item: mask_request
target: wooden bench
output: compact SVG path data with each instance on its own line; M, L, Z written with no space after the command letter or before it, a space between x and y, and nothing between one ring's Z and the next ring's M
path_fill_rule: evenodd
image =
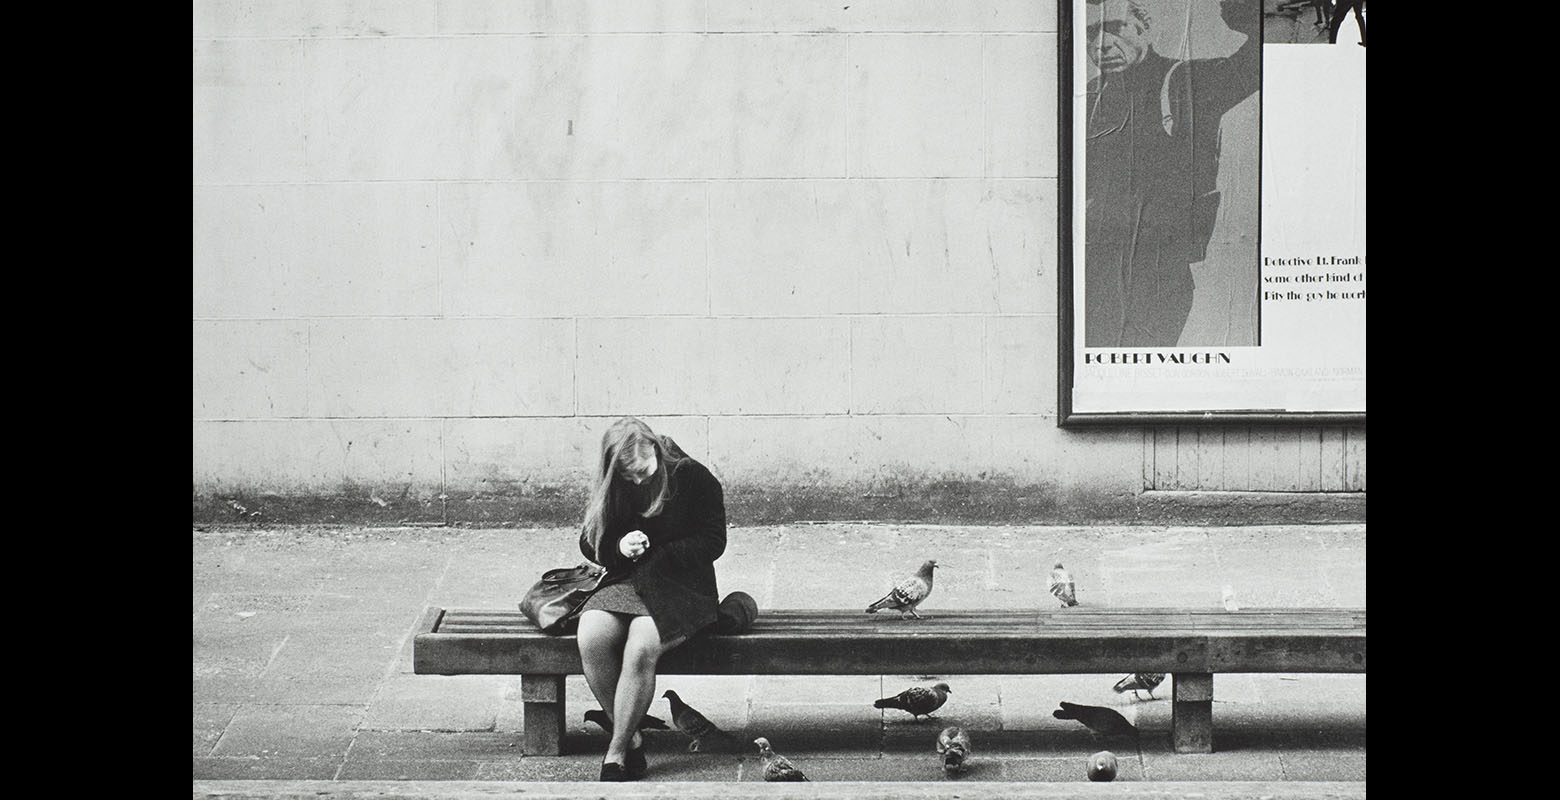
M658 674L695 675L1111 674L1159 672L1172 674L1172 744L1177 753L1212 753L1213 676L1218 673L1364 673L1366 669L1365 609L1359 608L1250 609L1096 608L1080 607L1040 611L968 611L937 609L922 620L902 620L896 615L827 610L764 610L747 634L696 638L662 657ZM413 643L414 673L435 675L496 674L521 675L525 754L560 755L566 723L564 678L583 672L574 637L542 635L517 610L447 609L429 607Z

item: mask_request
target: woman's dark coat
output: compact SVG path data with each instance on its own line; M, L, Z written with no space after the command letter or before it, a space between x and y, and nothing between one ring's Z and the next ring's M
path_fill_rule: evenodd
M659 515L647 518L635 512L608 514L599 554L591 548L587 534L582 531L579 548L585 557L609 569L604 584L629 579L655 621L663 643L694 634L717 620L718 592L713 562L723 554L727 541L723 488L706 467L692 458L684 458L668 479L671 483L670 496ZM622 556L618 548L622 536L638 528L649 537L649 548L637 562Z

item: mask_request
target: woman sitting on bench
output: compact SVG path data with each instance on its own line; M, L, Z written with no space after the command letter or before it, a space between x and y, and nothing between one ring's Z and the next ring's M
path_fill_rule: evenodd
M661 655L717 621L717 587L713 562L723 554L726 544L726 525L722 486L706 467L683 452L670 437L658 435L639 419L625 417L612 424L604 434L579 542L584 556L608 569L601 588L585 604L579 618L577 639L587 684L614 724L600 775L602 781L637 780L647 772L643 738L637 726L654 699L657 662Z

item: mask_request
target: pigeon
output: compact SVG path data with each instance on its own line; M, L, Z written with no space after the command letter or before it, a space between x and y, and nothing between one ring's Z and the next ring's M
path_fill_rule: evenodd
M1062 701L1059 709L1052 712L1053 717L1060 719L1070 719L1079 721L1099 736L1128 735L1137 735L1137 728L1117 711L1105 707L1076 704Z
M930 717L932 712L941 707L946 701L951 689L947 683L939 682L930 687L911 687L892 697L879 699L874 702L874 707L879 709L888 708L900 709L911 713L917 720L922 716Z
M1120 694L1130 690L1134 693L1134 697L1138 698L1137 691L1142 690L1147 691L1153 698L1153 690L1163 682L1166 676L1164 673L1134 673L1123 678L1114 685L1113 689L1116 693Z
M1109 782L1114 780L1117 775L1119 765L1116 756L1108 750L1098 752L1091 756L1088 763L1087 776L1091 782Z
M699 752L706 738L722 742L735 742L730 734L720 729L701 713L684 703L675 691L668 690L662 695L670 702L672 724L680 731L692 738L688 748L688 752Z
M944 772L950 776L962 774L968 769L966 762L971 750L971 740L966 730L958 726L951 726L944 729L939 733L936 745L936 752L942 756Z
M895 609L900 611L901 617L911 616L922 619L915 609L931 594L933 586L933 570L938 567L936 560L926 560L915 574L900 580L884 597L866 607L866 613L875 613L880 609Z
M764 761L763 770L764 780L770 782L810 782L803 772L792 764L787 758L774 752L768 740L763 737L759 737L754 740Z
M610 736L613 730L613 724L602 709L592 709L584 713L584 721L594 723L600 727ZM665 721L653 715L646 714L641 717L638 730L667 730L670 728Z
M1074 583L1071 574L1066 571L1061 563L1057 563L1050 575L1049 590L1060 601L1063 608L1079 605L1076 596Z

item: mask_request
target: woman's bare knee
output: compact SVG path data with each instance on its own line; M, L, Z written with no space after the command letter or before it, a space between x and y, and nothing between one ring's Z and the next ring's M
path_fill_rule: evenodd
M585 611L580 617L577 635L577 641L582 657L587 658L617 654L621 651L629 630L628 625L611 613L594 609Z
M636 617L629 627L627 639L623 651L625 668L634 670L641 673L653 672L663 650L658 629L650 617Z

